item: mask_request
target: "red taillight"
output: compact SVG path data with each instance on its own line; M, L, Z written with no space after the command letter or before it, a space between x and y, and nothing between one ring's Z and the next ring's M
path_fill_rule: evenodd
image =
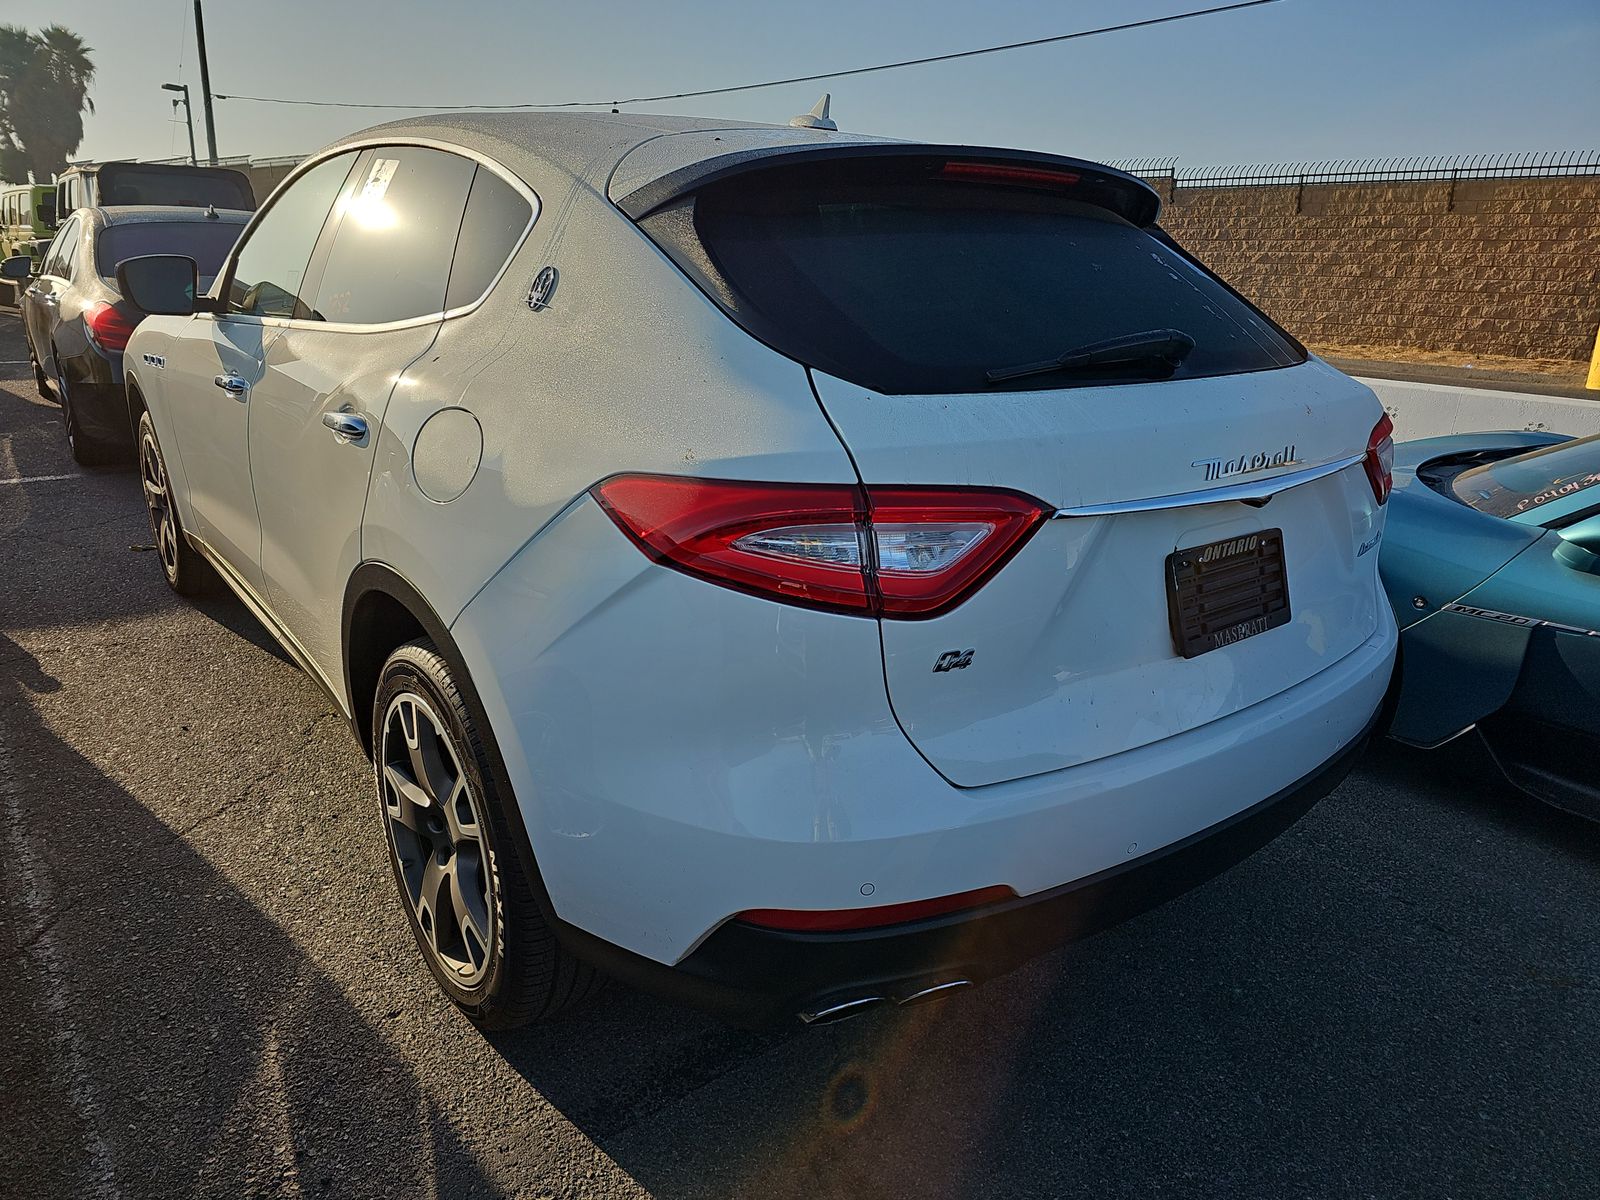
M118 352L124 350L136 326L114 306L103 301L97 303L85 312L84 319L87 335L94 344L102 350Z
M1048 514L1048 508L1030 497L1004 490L732 482L670 476L624 475L598 483L592 493L614 522L653 560L708 581L784 602L862 615L911 618L934 616L956 606L994 573Z
M749 910L738 914L737 920L766 928L802 932L836 932L888 926L974 908L1016 898L1015 890L1005 886L993 886L933 899L857 909L833 910L795 910L767 909Z
M1392 474L1394 457L1393 422L1386 412L1371 432L1364 461L1365 469L1379 505L1385 504L1392 490L1393 484Z
M961 161L951 161L944 164L940 172L943 177L989 183L1005 183L1051 187L1070 187L1080 182L1080 176L1073 172L992 163Z

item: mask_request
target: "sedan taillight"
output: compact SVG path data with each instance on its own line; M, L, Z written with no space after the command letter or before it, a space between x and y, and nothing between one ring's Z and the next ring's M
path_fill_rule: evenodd
M1379 505L1385 504L1393 488L1392 476L1394 457L1393 422L1386 412L1371 432L1364 462L1365 469Z
M135 323L131 321L113 305L103 301L95 304L84 313L84 321L87 337L101 350L113 352L123 352L135 328Z
M653 560L696 577L778 601L860 615L923 619L946 612L966 599L1004 564L1049 513L1047 506L1024 494L998 489L753 483L651 475L622 475L598 483L591 492L615 523Z

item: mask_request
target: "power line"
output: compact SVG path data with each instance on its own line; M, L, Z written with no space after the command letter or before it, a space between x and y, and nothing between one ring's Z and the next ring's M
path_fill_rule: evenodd
M491 111L609 107L711 96L854 76L968 58L1182 21L1280 2L1276 0L1241 0L1235 3L1030 40L837 71L826 72L755 83L623 99L534 103L442 105L366 103L310 100L276 97L215 94L215 99L301 106L422 111L465 110Z

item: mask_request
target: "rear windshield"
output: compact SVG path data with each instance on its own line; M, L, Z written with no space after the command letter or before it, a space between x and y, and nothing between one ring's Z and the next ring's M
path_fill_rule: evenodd
M1600 436L1566 442L1468 470L1455 477L1451 485L1457 498L1480 511L1499 517L1515 517L1600 485ZM1600 505L1600 491L1594 497Z
M686 204L645 218L642 224L747 330L799 361L884 393L917 394L1049 388L1262 371L1303 361L1303 352L1265 318L1159 236L1073 195L1072 176L1035 185L945 175L938 164L884 166L857 162L771 168L709 184ZM1048 361L1109 339L1171 330L1195 343L1177 368L1150 364L1093 365L994 381L988 373Z
M248 181L235 172L163 171L116 166L100 168L98 203L102 206L146 205L156 206L207 207L253 210L255 205Z
M96 234L95 251L97 273L108 279L113 278L118 264L126 259L156 254L179 254L195 259L200 279L208 281L215 277L242 230L244 225L218 219L187 222L141 222L106 226Z

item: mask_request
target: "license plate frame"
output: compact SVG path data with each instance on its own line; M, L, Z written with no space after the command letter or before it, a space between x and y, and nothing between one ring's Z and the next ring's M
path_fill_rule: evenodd
M1272 528L1173 550L1165 562L1170 625L1175 649L1186 660L1230 646L1287 624L1292 619L1282 529Z

